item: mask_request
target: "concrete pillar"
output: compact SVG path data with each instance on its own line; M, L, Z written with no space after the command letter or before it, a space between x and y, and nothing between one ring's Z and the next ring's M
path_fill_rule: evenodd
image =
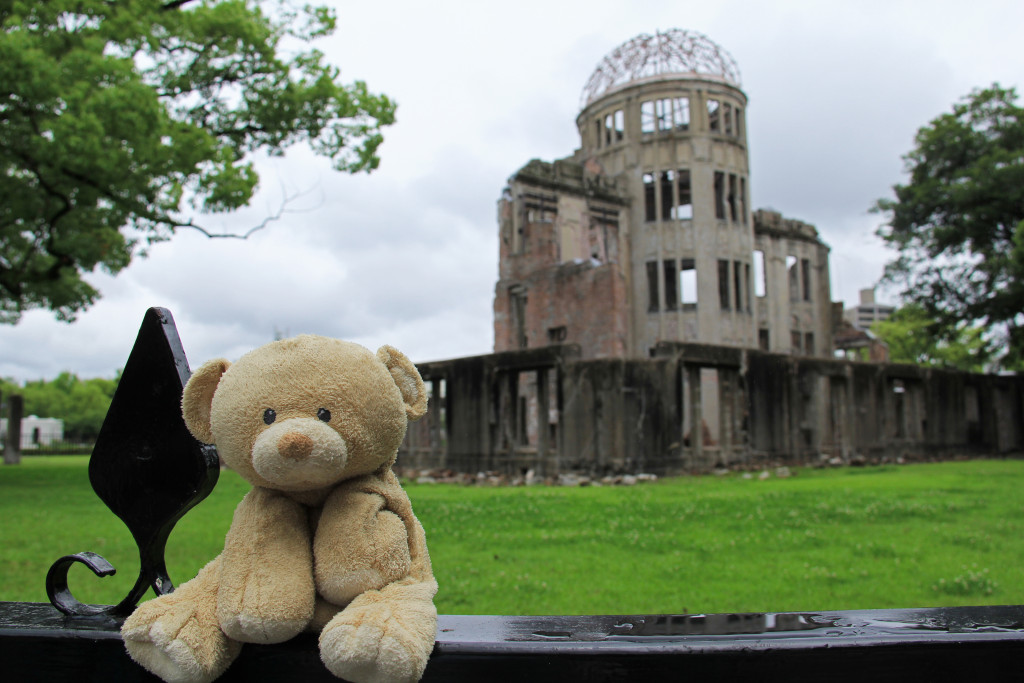
M690 443L692 451L692 459L691 468L698 470L702 469L706 466L703 460L703 426L700 366L684 366L684 370L687 374L687 381L689 389L690 415Z
M10 396L8 400L9 405L7 438L4 450L4 465L20 464L21 448L21 423L23 415L23 396L14 394Z
M537 431L537 460L541 474L546 476L550 473L545 471L547 463L547 457L549 446L549 402L548 379L548 368L541 368L536 371L538 406Z

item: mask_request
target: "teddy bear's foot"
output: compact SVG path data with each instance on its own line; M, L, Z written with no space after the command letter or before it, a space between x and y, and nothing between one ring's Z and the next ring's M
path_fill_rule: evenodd
M178 588L175 592L142 604L125 620L121 632L126 647L132 659L168 683L208 683L222 674L240 652L242 644L228 638L220 629L215 616L215 591L211 595L206 584L211 578L208 565L196 578Z
M320 636L321 659L333 674L354 683L401 683L418 681L423 674L435 641L437 616L432 599L437 589L436 582L424 583L395 583L376 591L370 591L359 596L327 624Z

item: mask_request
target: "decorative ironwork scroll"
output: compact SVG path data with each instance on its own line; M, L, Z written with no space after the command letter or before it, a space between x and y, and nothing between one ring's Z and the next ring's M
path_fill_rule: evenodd
M187 431L179 408L184 385L191 374L171 313L163 308L148 309L106 416L89 462L89 480L100 499L126 524L135 539L140 555L140 574L129 594L115 606L86 605L75 599L67 585L68 571L76 561L86 565L99 577L115 574L115 568L99 554L83 552L62 557L51 566L46 578L46 590L52 604L63 613L76 616L102 615L121 616L129 615L150 586L159 596L174 590L163 559L168 536L178 520L212 491L219 474L219 460L214 447L201 444Z

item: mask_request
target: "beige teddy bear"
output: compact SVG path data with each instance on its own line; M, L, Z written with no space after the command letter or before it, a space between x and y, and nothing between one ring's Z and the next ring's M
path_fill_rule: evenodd
M415 366L400 352L386 345L374 354L357 344L307 334L259 347L233 364L218 358L198 368L185 387L182 405L187 428L200 441L215 444L222 460L254 486L237 508L222 553L176 591L140 605L123 625L122 634L131 658L168 682L202 683L217 678L237 656L243 643L279 643L303 631L320 631L320 656L331 672L352 682L415 681L421 677L434 644L437 618L433 600L436 590L423 530L391 468L409 422L425 415L427 402L424 384Z

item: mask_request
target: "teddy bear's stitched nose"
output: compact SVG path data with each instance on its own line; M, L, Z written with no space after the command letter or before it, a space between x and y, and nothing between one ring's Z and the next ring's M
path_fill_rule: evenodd
M314 445L313 439L303 434L295 432L289 432L280 437L277 443L279 453L283 457L295 460L302 460L307 458L312 452Z

